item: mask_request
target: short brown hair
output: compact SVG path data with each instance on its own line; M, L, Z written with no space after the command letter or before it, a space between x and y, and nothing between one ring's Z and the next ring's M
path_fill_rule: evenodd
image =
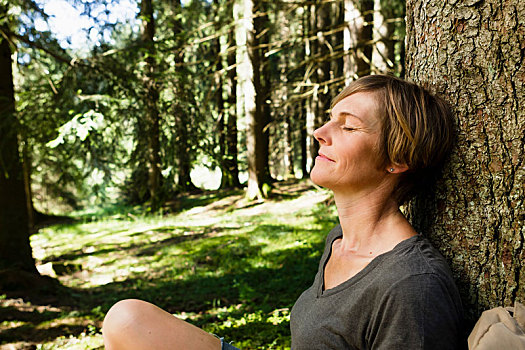
M454 141L454 122L450 108L444 101L416 84L388 75L370 75L355 80L338 94L332 102L332 107L343 99L357 92L374 92L377 104L377 111L381 125L380 151L385 163L405 164L410 168L403 175L393 194L398 203L402 204L410 199L424 180L438 171L453 145Z

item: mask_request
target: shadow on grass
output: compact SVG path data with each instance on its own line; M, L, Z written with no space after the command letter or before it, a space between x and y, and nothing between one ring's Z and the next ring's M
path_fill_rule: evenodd
M244 191L241 189L224 189L226 190L204 191L200 192L202 193L186 195L188 194L182 194L173 199L166 202L163 208L168 212L178 212L191 209L197 207L205 206L212 203L231 196L240 196L244 194Z
M205 238L223 231L233 230L233 228L219 226L211 228L207 226L199 226L191 227L192 232L187 227L168 226L147 230L151 232L161 232L172 231L176 229L185 229L183 233L157 241L151 242L137 242L129 244L115 243L102 243L103 248L99 248L95 245L74 250L64 254L58 255L52 255L42 260L43 264L50 262L56 262L71 261L88 256L96 256L124 250L133 252L138 250L140 252L134 254L138 256L150 254L159 249L165 246L182 243L183 242ZM140 231L127 236L130 237L144 235L145 231ZM86 248L96 249L89 253Z
M36 310L27 311L11 306L0 306L0 320L5 321L12 321L14 320L24 322L34 322L39 323L54 319L60 316L60 312L54 312L50 311L40 312Z
M28 341L36 343L42 343L47 341L51 341L59 337L64 336L66 337L70 335L76 336L85 331L86 327L84 325L70 324L72 325L64 324L43 328L44 329L37 328L33 325L25 324L21 326L4 330L0 334L2 339L1 343L17 342L22 341Z

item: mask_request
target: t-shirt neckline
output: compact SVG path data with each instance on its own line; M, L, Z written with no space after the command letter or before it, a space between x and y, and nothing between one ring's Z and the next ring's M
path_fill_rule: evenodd
M332 246L334 241L342 236L342 231L339 225L339 232L328 242L329 250L324 259L320 265L320 277L317 288L317 297L327 297L337 293L360 281L365 276L370 273L373 269L391 256L396 252L406 246L414 243L411 242L419 240L421 236L418 234L408 238L400 242L392 249L375 257L369 264L356 274L345 281L334 287L324 291L324 274L326 265L332 253Z

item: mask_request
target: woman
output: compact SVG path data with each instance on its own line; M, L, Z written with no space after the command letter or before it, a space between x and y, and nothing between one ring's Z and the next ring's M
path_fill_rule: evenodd
M453 124L450 112L443 102L416 85L386 75L374 75L358 79L343 90L333 101L330 120L313 133L320 147L311 176L312 181L333 191L340 224L328 234L326 245L313 285L299 297L291 312L292 349L454 349L460 347L462 310L459 296L446 262L427 240L417 234L399 210L399 205L406 201L416 189L442 162L452 145ZM229 344L193 326L146 302L135 300L124 300L112 307L104 321L103 332L106 349L226 349L236 349Z

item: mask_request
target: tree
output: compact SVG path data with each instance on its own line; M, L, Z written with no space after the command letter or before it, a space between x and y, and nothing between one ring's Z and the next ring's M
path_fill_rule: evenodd
M457 121L457 144L434 191L429 191L412 202L408 211L416 228L427 235L448 259L457 278L468 317L473 322L482 310L501 305L510 306L516 300L525 302L525 216L523 207L525 196L525 114L525 56L523 52L525 40L525 2L513 0L502 3L494 0L478 1L408 0L407 5L407 76L443 96L454 109Z
M218 111L218 132L219 154L219 163L221 171L221 188L233 188L240 187L240 183L238 178L237 147L237 120L234 107L236 102L235 99L236 81L235 66L235 42L233 30L228 30L226 35L222 35L222 39L226 42L221 42L221 36L216 37L213 47L216 58L215 86L217 90L215 94ZM214 0L214 16L215 28L217 33L221 32L221 27L227 25L225 15L232 15L233 8L231 2L227 1L224 11L222 8L219 0ZM226 68L223 66L226 62ZM222 73L226 70L226 74Z
M370 65L372 57L372 46L370 43L373 37L373 22L374 0L364 0L360 1L354 0L345 0L345 16L346 26L344 37L344 48L345 52L344 69L345 79L347 83L362 76L370 74Z
M237 116L245 116L247 125L246 132L247 159L248 165L248 176L247 197L261 199L264 195L263 186L268 179L269 174L268 165L268 151L267 114L264 106L265 102L263 88L261 80L261 72L264 62L258 44L260 39L258 37L264 29L260 23L266 20L259 18L254 27L254 13L262 8L262 1L237 0L234 5L234 18L236 22L237 66L237 76L238 80L237 89ZM263 17L267 14L257 14L256 16Z
M178 174L177 189L184 192L195 190L196 186L192 182L190 174L192 166L192 127L192 118L183 108L174 108L173 111L175 123L175 131L177 139L176 146L176 155L178 162ZM174 66L176 71L175 94L186 97L181 99L183 103L190 103L195 101L189 101L188 86L187 81L189 72L184 68L184 56L178 52L173 55L174 59ZM182 15L182 6L180 0L170 0L170 4L172 16L171 20L172 24L173 36L176 50L181 52L184 42L184 32L181 19Z
M22 166L20 159L17 129L17 121L15 117L15 101L13 83L11 44L6 35L9 31L8 22L4 19L8 18L8 4L1 2L0 7L0 45L0 166L0 270L21 270L38 275L29 242L29 224Z
M269 104L271 88L271 79L270 62L267 56L268 46L270 42L270 28L271 24L268 17L269 7L268 2L261 0L253 0L253 33L250 37L249 48L249 55L252 62L253 72L253 81L256 93L255 97L256 101L256 109L255 118L251 127L253 131L254 138L253 142L255 155L254 160L258 181L259 190L263 189L263 184L271 182L271 178L269 166L269 142L270 134L269 129L272 118ZM253 197L249 190L250 186L248 186L248 197ZM265 190L262 195L266 196Z
M332 4L321 1L316 1L313 27L316 33L317 40L313 41L314 53L316 60L316 67L314 77L315 82L318 84L315 89L314 108L313 107L314 117L313 126L316 130L326 121L330 106L332 95L331 91L327 83L331 77L331 53L333 46L331 41L332 37L324 32L333 25L332 17L337 20L340 16L332 16ZM312 142L314 147L312 154L312 165L317 155L319 146L318 142Z
M306 146L308 155L307 164L308 171L312 168L318 152L318 145L313 136L313 132L316 128L320 127L325 120L330 106L331 96L331 92L328 83L330 79L331 69L331 53L332 49L331 36L326 34L332 24L331 17L332 4L317 0L313 3L306 6L305 15L305 23L307 39L305 43L306 47L305 54L309 59L310 63L305 78L306 84L310 89L309 96L306 103L306 131L307 135ZM339 15L334 17L335 20L340 19Z
M155 36L155 23L153 5L151 0L142 0L141 5L142 33L142 40L145 50L144 60L145 64L145 73L143 78L144 86L146 91L145 102L145 136L147 140L148 183L152 208L155 210L160 203L160 189L162 176L160 170L160 156L159 113L157 104L159 97L156 73L156 54L154 38Z
M397 30L398 32L402 30L399 19L403 18L404 2L397 0L396 1L374 0L373 29L373 35L374 45L372 55L372 71L375 73L391 73L399 71L396 61L396 42L395 35Z
M227 116L225 142L226 142L224 164L225 168L222 176L221 186L230 187L240 187L238 164L238 136L236 107L236 97L237 83L236 70L234 69L236 57L235 50L229 50L227 56L228 71L227 78L227 107ZM234 32L230 30L228 36L228 42L231 47L235 46L235 41Z

